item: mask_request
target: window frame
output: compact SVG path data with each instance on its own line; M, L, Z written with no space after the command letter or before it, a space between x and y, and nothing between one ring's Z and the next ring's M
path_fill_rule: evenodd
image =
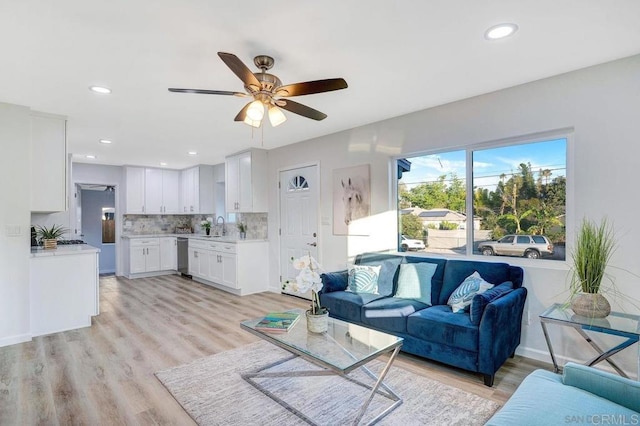
M464 150L466 154L465 177L466 203L465 215L469 218L473 218L473 151L544 142L555 139L566 139L566 150L565 175L566 179L565 230L566 252L564 260L541 259L530 259L515 257L508 257L508 262L514 265L531 266L531 262L552 269L568 270L570 259L569 254L573 247L576 223L575 218L574 179L574 145L575 131L573 127L566 127L552 130L533 133L499 139L440 148L421 151L409 152L391 157L390 166L392 181L390 197L398 219L396 224L397 230L396 234L399 234L400 212L398 205L398 182L397 161L401 159L407 159L420 156L435 155L448 152ZM473 244L466 244L466 250L464 254L458 255L435 253L424 253L424 255L435 255L442 257L458 259L463 258L470 258L477 261L480 256L486 260L490 260L480 254L473 254ZM473 241L474 228L466 222L466 241ZM500 258L492 260L498 262L505 260Z

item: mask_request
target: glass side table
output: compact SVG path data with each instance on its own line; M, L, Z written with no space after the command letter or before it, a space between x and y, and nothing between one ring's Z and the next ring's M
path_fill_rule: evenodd
M606 361L622 376L628 378L624 371L609 357L640 341L640 316L617 312L613 312L605 318L591 318L577 315L567 306L563 304L555 304L539 315L544 335L554 367L554 372L559 373L560 369L557 363L547 329L547 324L554 324L572 327L597 351L598 355L585 363L585 365L592 366L602 361ZM585 330L598 332L623 337L627 340L605 351L591 339ZM639 347L638 366L638 378L640 381L640 349Z

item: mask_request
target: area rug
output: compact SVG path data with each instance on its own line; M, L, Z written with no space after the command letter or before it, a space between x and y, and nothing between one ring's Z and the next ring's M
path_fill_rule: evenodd
M307 423L245 381L240 375L288 358L292 355L267 342L261 341L232 350L213 355L190 363L157 372L156 376L191 417L200 425L302 425ZM392 367L384 381L403 399L403 403L378 423L382 425L483 425L499 407L498 403L427 378L413 374L399 367ZM254 379L271 392L312 419L319 425L337 425L353 423L359 408L368 395L367 389L338 376ZM299 358L295 358L272 367L269 371L309 370L317 367ZM361 423L365 424L390 405L389 399L376 395ZM370 384L372 380L359 370L351 373L354 378ZM374 361L366 365L377 374L384 367L382 362Z

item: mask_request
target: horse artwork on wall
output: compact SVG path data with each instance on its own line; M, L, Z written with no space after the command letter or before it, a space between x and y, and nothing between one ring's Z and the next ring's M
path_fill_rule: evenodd
M361 219L370 216L370 201L371 197L370 184L370 169L368 164L346 168L335 169L333 173L333 233L336 235L365 235L369 234Z

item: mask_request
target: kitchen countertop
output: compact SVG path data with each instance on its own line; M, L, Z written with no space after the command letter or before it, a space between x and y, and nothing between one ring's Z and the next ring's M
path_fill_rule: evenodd
M91 253L99 253L100 249L94 247L87 244L80 244L78 245L58 245L56 249L44 249L39 247L35 248L31 248L31 252L30 257L37 257L58 256L73 255Z
M197 234L155 234L133 235L124 235L120 238L127 239L158 238L165 237L174 237L194 239L208 241L230 243L243 243L262 242L269 241L266 239L239 239L238 237L228 236L208 236L204 234Z

